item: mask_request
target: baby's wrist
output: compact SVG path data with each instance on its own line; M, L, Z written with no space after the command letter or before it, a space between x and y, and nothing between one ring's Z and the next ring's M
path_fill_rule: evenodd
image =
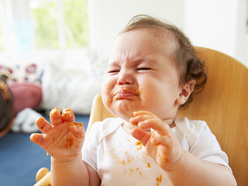
M185 157L186 155L186 151L182 150L182 152L178 159L165 171L170 172L174 172L176 170L181 168L182 165L183 167Z
M82 156L80 152L79 154L72 157L65 157L67 156L59 157L55 157L51 156L51 163L60 164L62 165L78 163L80 161L82 161Z

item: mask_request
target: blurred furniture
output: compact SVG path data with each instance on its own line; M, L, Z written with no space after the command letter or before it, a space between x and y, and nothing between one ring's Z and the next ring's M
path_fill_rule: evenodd
M185 110L181 110L178 114L178 117L186 116L190 119L199 120L203 120L207 122L209 127L216 136L222 148L227 154L229 158L229 164L231 168L239 186L248 186L248 180L247 178L248 174L248 108L247 110L248 104L247 98L248 92L248 68L235 59L220 52L210 49L197 47L196 50L200 58L204 59L207 68L208 80L204 91L195 97L192 103Z
M248 112L247 108L248 104L247 98L248 92L248 68L233 58L225 54L208 48L196 47L196 50L199 57L205 61L208 76L208 80L204 91L194 97L194 101L185 109L179 110L178 117L186 116L190 119L197 120L203 120L207 122L210 128L217 138L222 148L227 154L235 177L239 186L248 186L248 180L247 178L248 174ZM94 99L90 118L86 134L86 136L89 132L93 123L109 117L116 117L108 112L102 103L101 95L97 95Z
M6 76L8 75L2 74L0 72L0 138L7 134L11 128L13 124L13 120L14 116L13 111L13 96L6 82L8 77Z

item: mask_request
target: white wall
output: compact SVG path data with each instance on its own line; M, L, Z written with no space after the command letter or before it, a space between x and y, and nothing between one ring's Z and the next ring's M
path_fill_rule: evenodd
M185 27L185 32L189 37L194 45L199 46L209 47L218 50L236 58L247 66L248 66L248 29L245 28L247 19L246 15L247 11L247 0L185 0L185 19L184 23Z
M102 49L110 47L114 39L117 35L133 16L144 13L163 18L181 27L183 26L184 0L123 0L88 0L89 10L89 18L90 38L90 42L91 48Z
M247 67L248 65L248 0L239 0L238 11L239 12L238 17L238 26L237 35L236 50L235 57L246 64Z
M212 48L218 50L236 58L248 66L248 28L246 28L247 11L247 0L88 0L89 7L90 37L91 48L100 49L108 49L111 45L114 39L119 32L127 23L131 17L138 14L145 13L165 19L176 25L184 31L189 37L194 45Z
M229 54L233 56L235 55L235 47L237 27L237 1L231 0L186 0L185 15L185 31L188 35L194 45L200 46L211 47L213 48Z

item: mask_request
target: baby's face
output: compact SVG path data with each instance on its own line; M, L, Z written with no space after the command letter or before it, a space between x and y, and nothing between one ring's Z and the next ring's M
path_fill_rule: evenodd
M157 115L161 119L169 121L175 117L178 107L177 100L181 92L181 89L179 85L179 72L167 54L165 45L167 41L155 35L157 31L149 29L139 29L124 33L117 38L113 46L112 54L110 57L110 61L107 70L106 78L102 88L102 96L104 105L109 111L127 121L132 115L134 111L145 110L149 111Z

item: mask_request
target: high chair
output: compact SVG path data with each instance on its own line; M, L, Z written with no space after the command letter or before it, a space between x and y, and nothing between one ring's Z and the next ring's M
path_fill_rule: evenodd
M239 186L248 186L248 108L248 103L247 99L248 95L248 68L235 59L223 53L211 49L199 47L195 47L199 58L204 59L208 77L208 80L206 86L203 92L195 96L193 102L185 109L179 110L177 117L181 117L186 116L190 119L197 120L202 120L206 121L212 131L216 136L222 148L227 154L229 158L229 164L231 168ZM88 134L94 122L102 120L109 117L116 117L108 112L102 103L101 95L97 95L93 102L91 114L86 134ZM45 185L44 183L50 184L50 172L42 167L37 174L37 178L41 180L34 185ZM46 175L44 178L42 174Z

